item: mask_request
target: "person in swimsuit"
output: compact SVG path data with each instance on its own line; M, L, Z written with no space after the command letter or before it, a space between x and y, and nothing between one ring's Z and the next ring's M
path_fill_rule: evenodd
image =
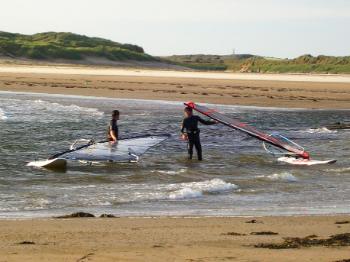
M185 118L183 119L181 131L182 135L182 139L188 141L188 158L192 160L193 154L193 147L195 147L197 152L198 160L202 162L202 148L200 140L200 131L198 127L198 122L199 122L205 125L212 125L217 123L216 121L210 120L205 120L200 117L196 115L193 115L193 111L191 107L186 107L184 110Z
M117 122L119 119L120 114L118 110L113 110L112 114L112 118L109 125L108 130L108 139L109 141L114 143L118 141L119 133Z

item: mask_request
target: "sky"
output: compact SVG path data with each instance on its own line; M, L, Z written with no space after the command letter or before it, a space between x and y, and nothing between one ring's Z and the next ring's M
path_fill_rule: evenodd
M0 31L30 34L49 31L72 32L85 35L102 37L123 43L130 43L142 46L148 54L160 56L179 54L231 54L235 48L235 53L246 53L267 56L286 58L293 58L304 54L321 55L334 55L339 56L350 55L350 0L191 0L55 0L1 0Z

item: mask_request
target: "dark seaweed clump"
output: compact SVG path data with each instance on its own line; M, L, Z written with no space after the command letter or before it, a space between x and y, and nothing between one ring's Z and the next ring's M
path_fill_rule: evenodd
M317 236L313 235L302 238L294 237L296 238L284 238L284 242L280 243L262 243L254 245L257 248L281 249L286 249L306 247L321 246L331 247L334 246L350 246L350 233L345 233L343 234L339 234L333 235L328 238L324 239L318 239Z
M234 236L246 236L246 234L234 232L226 232L228 233L224 233L223 235Z
M350 221L339 221L335 222L335 224L349 224L350 222Z
M78 212L70 214L61 216L54 217L57 218L83 218L96 217L92 214L83 212Z
M102 214L101 213L100 218L115 218L117 217L112 214Z
M35 245L35 242L31 241L21 241L23 242L19 242L18 244L23 245Z
M245 222L248 223L253 223L251 224L260 223L264 223L259 221L258 221L254 219L250 220Z
M249 234L254 235L278 235L278 233L270 231L261 231L259 232L252 232Z

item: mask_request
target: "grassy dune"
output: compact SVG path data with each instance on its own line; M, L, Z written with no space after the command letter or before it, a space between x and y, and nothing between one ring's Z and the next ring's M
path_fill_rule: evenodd
M157 59L145 53L144 52L143 48L136 45L127 44L123 44L100 38L86 36L70 33L58 33L54 32L40 33L32 35L26 35L3 32L0 32L0 55L2 56L14 58L25 58L43 60L58 59L77 60L81 60L88 56L95 57L105 58L112 61L122 61L126 60L145 61L156 61Z
M310 55L306 55L293 59L283 59L267 58L258 56L248 55L225 56L213 55L186 55L182 56L171 56L165 58L175 63L195 69L210 70L216 70L221 71L226 70L238 72L269 73L328 73L337 74L339 73L346 74L350 73L350 56L343 57L321 56L314 57Z
M310 55L306 55L293 59L280 59L257 56L248 54L238 55L182 55L163 57L154 57L145 53L142 47L130 44L123 44L106 39L63 32L54 32L40 33L32 35L27 35L3 32L0 31L0 57L8 57L16 59L21 59L23 58L37 60L56 61L60 59L75 62L83 61L88 64L93 62L85 58L101 58L107 61L114 61L161 62L163 66L180 66L181 69L188 68L206 71L223 71L227 70L235 72L272 73L315 73L350 74L350 56L342 57L321 56L315 57Z

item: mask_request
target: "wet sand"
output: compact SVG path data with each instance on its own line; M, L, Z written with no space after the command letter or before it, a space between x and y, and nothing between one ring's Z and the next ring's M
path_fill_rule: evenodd
M106 97L140 99L151 99L177 101L185 101L192 100L198 102L202 102L222 104L272 107L307 108L349 109L350 95L350 76L338 75L272 75L195 72L119 69L108 68L49 66L8 66L0 65L0 90L7 91L35 92Z
M55 219L13 220L0 220L0 253L1 261L165 261L340 261L344 259L350 259L350 247L336 244L329 246L322 245L279 249L259 248L254 246L261 244L282 243L284 237L304 237L312 235L316 239L325 239L332 235L350 233L349 216L310 216L306 217L269 217L247 218L89 218Z

